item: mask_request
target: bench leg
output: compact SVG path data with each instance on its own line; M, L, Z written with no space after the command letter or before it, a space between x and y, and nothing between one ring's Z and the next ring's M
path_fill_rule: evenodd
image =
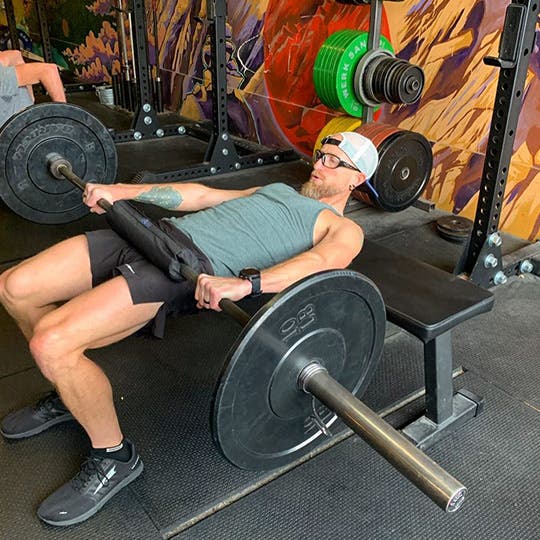
M426 399L426 417L433 422L437 424L441 424L446 420L452 416L453 408L453 382L452 373L453 367L452 354L451 331L447 332L424 344L425 377Z
M462 389L454 395L453 388L451 331L449 331L424 344L426 403L426 414L402 429L403 433L420 448L425 449L429 447L445 436L459 428L463 423L479 414L483 406L483 400L469 391Z

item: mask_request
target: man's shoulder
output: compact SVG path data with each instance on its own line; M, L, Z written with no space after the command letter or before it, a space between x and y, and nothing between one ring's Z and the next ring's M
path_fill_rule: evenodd
M339 212L331 207L328 207L322 211L319 215L320 219L327 222L329 226L337 228L342 228L361 230L361 227L356 222L349 218L340 214Z

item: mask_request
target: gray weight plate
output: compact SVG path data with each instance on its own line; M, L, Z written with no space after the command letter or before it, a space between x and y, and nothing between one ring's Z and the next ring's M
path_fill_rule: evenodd
M394 56L392 52L382 48L369 50L360 60L356 68L354 76L354 87L357 98L363 103L368 106L375 107L379 106L383 100L377 100L373 95L372 89L373 83L373 66L375 66L384 59L389 58L393 60Z
M462 216L454 215L447 216L443 216L436 221L436 227L438 232L441 237L452 242L459 243L464 243L470 236L473 226L473 221Z

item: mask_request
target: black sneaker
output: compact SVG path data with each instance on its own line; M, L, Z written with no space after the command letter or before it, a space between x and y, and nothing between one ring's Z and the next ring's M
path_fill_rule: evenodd
M78 474L48 497L39 507L37 513L39 518L50 525L65 526L76 524L86 520L95 514L110 499L119 491L138 477L143 472L143 464L133 444L126 438L125 443L129 445L131 452L131 457L128 463L109 458L92 455L84 461Z
M18 439L33 436L57 424L73 420L74 418L64 405L56 392L52 391L34 405L26 407L8 414L3 420L0 429L0 433L5 437L11 439Z

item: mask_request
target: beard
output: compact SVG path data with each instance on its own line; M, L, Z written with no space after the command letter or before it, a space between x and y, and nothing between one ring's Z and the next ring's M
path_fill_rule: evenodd
M328 185L322 184L317 184L311 180L307 180L301 187L300 193L305 196L312 199L319 200L324 197L327 197L338 194L340 191L336 188Z

